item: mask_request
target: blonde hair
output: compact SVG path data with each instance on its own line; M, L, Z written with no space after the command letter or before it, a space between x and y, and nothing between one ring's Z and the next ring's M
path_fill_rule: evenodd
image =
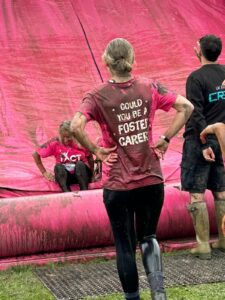
M117 38L111 41L110 41L105 50L102 57L107 66L117 74L122 75L128 73L132 71L132 65L134 61L134 51L132 45L126 40L122 38Z
M71 121L70 120L66 120L62 122L59 127L59 131L60 135L61 133L66 131L71 132L70 127Z

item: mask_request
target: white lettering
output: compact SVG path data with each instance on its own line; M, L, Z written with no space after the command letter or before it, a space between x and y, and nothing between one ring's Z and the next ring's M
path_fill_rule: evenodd
M69 160L68 152L64 152L62 153L61 154L61 162L66 162L64 161Z
M119 138L119 142L121 146L125 146L139 144L147 141L148 139L148 132L146 131L144 132L139 133L136 135L134 135L122 137Z
M77 154L77 155L74 154L69 156L68 153L69 152L63 152L61 155L60 161L63 163L65 163L67 161L71 162L75 162L80 161L81 157L81 154Z
M139 107L142 106L143 101L140 99L135 100L130 102L122 103L120 104L120 108L121 110L125 110L134 109Z
M145 106L144 110L143 115L146 115L147 111L147 108Z
M131 114L129 113L125 113L117 115L118 119L120 122L123 121L129 121L131 118Z
M141 110L140 109L138 110L132 111L132 117L135 118L142 116L141 115Z
M144 130L148 128L148 120L147 118L145 119L134 121L127 123L119 124L118 127L119 134L125 134L123 133L133 132L137 130Z
M71 155L70 157L70 161L73 162L80 161L80 159L81 155L79 154L77 155Z

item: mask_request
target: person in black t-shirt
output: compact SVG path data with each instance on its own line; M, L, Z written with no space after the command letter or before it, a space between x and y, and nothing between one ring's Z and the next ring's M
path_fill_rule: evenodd
M212 248L217 248L225 251L225 239L222 233L221 226L222 218L225 213L225 174L223 161L220 146L215 134L207 135L204 145L200 139L200 133L209 125L219 122L224 122L225 118L225 88L223 84L225 77L225 66L218 63L217 61L222 49L222 42L220 38L214 35L206 35L199 40L195 49L195 52L202 66L198 69L189 75L186 84L186 96L192 103L195 109L185 127L183 151L181 167L181 179L182 189L190 193L191 203L187 206L192 217L196 233L197 247L191 249L191 253L201 259L211 259L211 248L209 242L209 223L207 207L204 198L204 193L206 189L211 190L214 196L219 238L217 242L212 244Z

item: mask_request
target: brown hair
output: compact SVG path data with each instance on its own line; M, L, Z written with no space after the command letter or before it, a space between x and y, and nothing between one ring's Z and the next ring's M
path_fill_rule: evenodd
M102 57L107 66L117 74L122 75L123 75L132 71L132 65L134 61L134 51L132 45L126 40L122 38L117 38L111 41L110 41L105 50Z

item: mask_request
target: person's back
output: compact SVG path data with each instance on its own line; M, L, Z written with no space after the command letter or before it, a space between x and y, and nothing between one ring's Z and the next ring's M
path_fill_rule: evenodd
M201 63L201 67L189 75L186 85L186 94L189 100L191 101L195 108L193 113L186 125L184 136L185 139L183 147L181 170L181 179L182 189L190 193L191 204L187 207L192 217L196 233L197 247L191 249L191 253L201 259L211 259L211 248L209 242L209 224L207 207L203 197L206 189L211 190L215 199L216 215L218 224L219 240L211 246L225 251L225 240L221 231L221 217L225 212L225 174L223 161L219 143L215 135L208 135L204 144L201 143L200 134L208 125L219 122L225 121L225 88L223 84L225 77L225 66L218 63L218 58L221 53L222 47L222 40L214 35L206 35L201 38L198 43L198 48L195 48L195 52Z
M201 132L198 121L200 121L205 128L204 119L207 125L209 125L218 122L223 122L225 119L225 90L222 84L225 78L225 65L215 64L211 64L205 64L198 69L192 72L189 76L187 80L186 89L186 94L188 99L193 99L196 103L195 107L195 111L190 118L185 127L184 137L191 135L197 135ZM201 113L203 116L202 118Z
M134 59L134 53L132 45L124 39L114 39L106 47L103 58L110 74L110 80L97 88L86 94L78 111L74 116L71 127L76 136L81 144L86 147L108 166L107 175L104 185L103 198L113 232L117 254L117 264L119 275L126 299L140 300L137 268L135 259L136 245L138 239L144 266L151 289L151 295L154 300L166 300L166 296L163 283L163 274L160 248L156 239L156 230L164 198L164 186L158 158L163 156L167 149L170 140L186 122L192 111L193 107L189 101L180 95L170 93L159 85L143 79L132 78L131 72ZM172 124L159 139L152 149L150 146L152 125L155 109L161 109L168 111L173 107L177 111ZM84 129L86 124L90 120L96 120L101 127L105 147L100 147L91 141Z
M159 162L153 149L149 144L152 140L152 130L151 125L156 109L162 109L166 110L170 108L169 97L174 101L175 93L170 93L159 85L146 78L133 78L125 83L119 83L111 81L103 84L85 96L85 101L89 101L96 106L98 113L95 117L97 118L102 130L103 135L104 147L110 147L116 144L119 157L116 163L114 163L110 171L109 178L105 187L111 189L125 190L147 185L161 183L163 179ZM163 102L165 93L167 98L167 102Z

